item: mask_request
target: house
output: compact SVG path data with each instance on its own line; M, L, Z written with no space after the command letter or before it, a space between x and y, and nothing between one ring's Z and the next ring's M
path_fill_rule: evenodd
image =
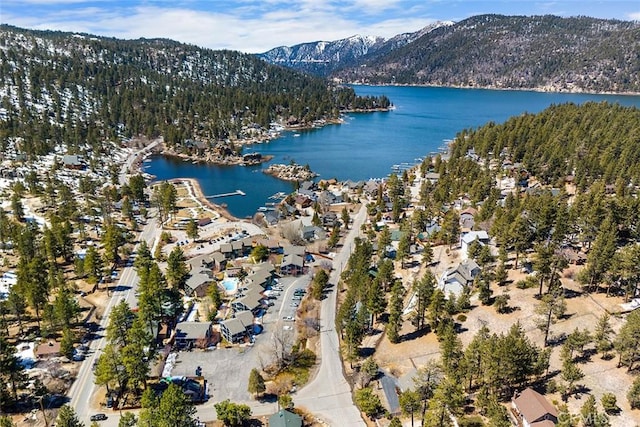
M461 228L466 229L464 228L471 230L475 224L474 217L477 213L476 209L470 207L461 211L459 215L459 221Z
M323 226L328 228L332 228L337 225L338 225L338 217L336 213L334 212L329 212L323 215L322 215L321 219Z
M253 333L253 314L249 311L242 311L235 313L235 318L227 319L220 323L221 334L224 338L226 340L231 343L235 343L244 340L249 335Z
M233 248L231 244L229 243L224 243L220 244L220 252L224 255L225 259L231 259L233 254Z
M282 261L280 268L280 274L287 275L293 275L295 276L303 273L304 269L304 260L303 256L296 254L285 254Z
M211 322L191 322L187 321L185 322L181 322L176 325L176 342L180 344L192 347L197 346L201 348L206 348L211 344L212 334Z
M261 301L262 297L257 289L252 288L242 297L238 298L231 302L231 307L233 308L234 312L247 311L255 312L262 307Z
M211 254L206 261L209 267L214 271L221 271L225 269L227 262L226 258L221 252L217 251Z
M191 272L185 283L185 293L190 296L194 296L201 297L205 296L208 286L213 280L211 270L197 270Z
M269 427L302 427L303 423L302 418L298 415L287 410L283 409L274 414L269 417L268 424Z
M273 270L265 267L257 269L252 273L247 276L244 281L248 288L253 288L259 286L263 289L272 284L273 280Z
M264 246L268 249L270 253L277 253L280 249L280 247L279 242L273 239L261 238L256 241L256 245Z
M234 257L238 257L243 255L243 252L244 246L242 242L237 240L231 242L232 252L232 256Z
M35 355L37 360L49 359L61 356L61 346L60 342L53 341L49 341L41 344L35 349Z
M491 241L487 232L483 230L480 231L472 231L462 234L460 241L461 249L461 253L463 257L466 257L468 253L469 247L474 241L478 241L480 244L485 245Z
M302 195L297 195L295 199L295 207L299 210L303 210L309 207L313 204L313 202L309 197Z
M530 388L527 388L520 393L515 395L512 401L512 409L511 414L518 426L527 427L554 427L558 420L558 413L555 407L547 401L545 397Z
M440 174L438 173L433 172L429 172L425 174L424 179L428 181L432 184L433 184L437 183L440 178Z
M83 160L81 156L75 155L64 155L62 160L63 164L64 167L68 169L81 170L85 168L85 165Z
M248 163L257 163L261 161L262 159L262 154L257 152L251 152L243 155L243 162Z
M304 240L308 241L321 240L326 238L326 234L323 228L316 226L311 225L307 226L302 226L300 232L301 232L301 236Z
M382 182L372 179L371 179L365 183L363 189L364 193L369 197L376 197L378 193L381 189L381 187L383 184Z
M477 263L472 260L466 260L453 270L448 270L443 273L438 284L438 288L442 290L444 294L448 296L452 292L456 297L463 293L464 289L472 283L481 270Z

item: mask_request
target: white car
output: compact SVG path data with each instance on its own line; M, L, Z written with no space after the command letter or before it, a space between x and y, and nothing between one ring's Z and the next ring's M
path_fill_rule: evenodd
M283 319L285 321L295 321L295 318L292 316L284 316Z

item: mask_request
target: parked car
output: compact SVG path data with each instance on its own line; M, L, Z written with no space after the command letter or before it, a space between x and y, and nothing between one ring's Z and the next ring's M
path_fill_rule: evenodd
M292 316L285 316L284 315L283 320L288 321L295 321L295 318Z
M295 302L293 302L289 305L292 307L299 307L299 303L294 301Z
M90 421L99 421L106 420L107 418L107 416L103 413L97 413L99 414L95 414L90 417Z
M299 301L302 300L302 296L300 295L294 295L292 298L292 300L297 301L295 300Z

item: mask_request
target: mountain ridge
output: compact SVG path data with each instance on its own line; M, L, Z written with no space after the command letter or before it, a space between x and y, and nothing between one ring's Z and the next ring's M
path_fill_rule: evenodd
M438 25L404 43L401 36L396 46L388 40L373 52L358 56L355 61L327 63L324 68L331 71L324 74L316 72L346 83L420 85L556 91L628 93L640 93L640 22L593 18L584 16L565 18L551 15L531 16L510 16L490 14L474 16L449 25ZM309 67L299 67L294 63L282 64L307 72L315 72Z
M291 46L280 46L256 55L258 57L270 63L295 69L315 75L325 77L339 69L356 64L364 58L372 58L407 44L443 25L453 25L451 21L440 21L429 25L415 32L402 33L388 39L378 36L357 34L346 38L332 41L317 41L298 44Z

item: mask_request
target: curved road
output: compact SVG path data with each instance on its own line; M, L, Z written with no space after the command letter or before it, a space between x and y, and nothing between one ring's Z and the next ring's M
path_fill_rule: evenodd
M295 404L306 408L312 413L332 426L366 426L359 411L353 403L351 389L344 376L337 332L334 327L335 319L337 292L337 285L340 279L340 275L346 266L354 244L354 239L358 236L360 229L366 218L366 208L364 204L354 218L351 228L344 241L342 250L338 252L333 261L334 268L330 276L330 283L334 283L334 289L322 303L321 314L321 321L322 327L320 343L321 347L320 367L314 379L294 396Z

